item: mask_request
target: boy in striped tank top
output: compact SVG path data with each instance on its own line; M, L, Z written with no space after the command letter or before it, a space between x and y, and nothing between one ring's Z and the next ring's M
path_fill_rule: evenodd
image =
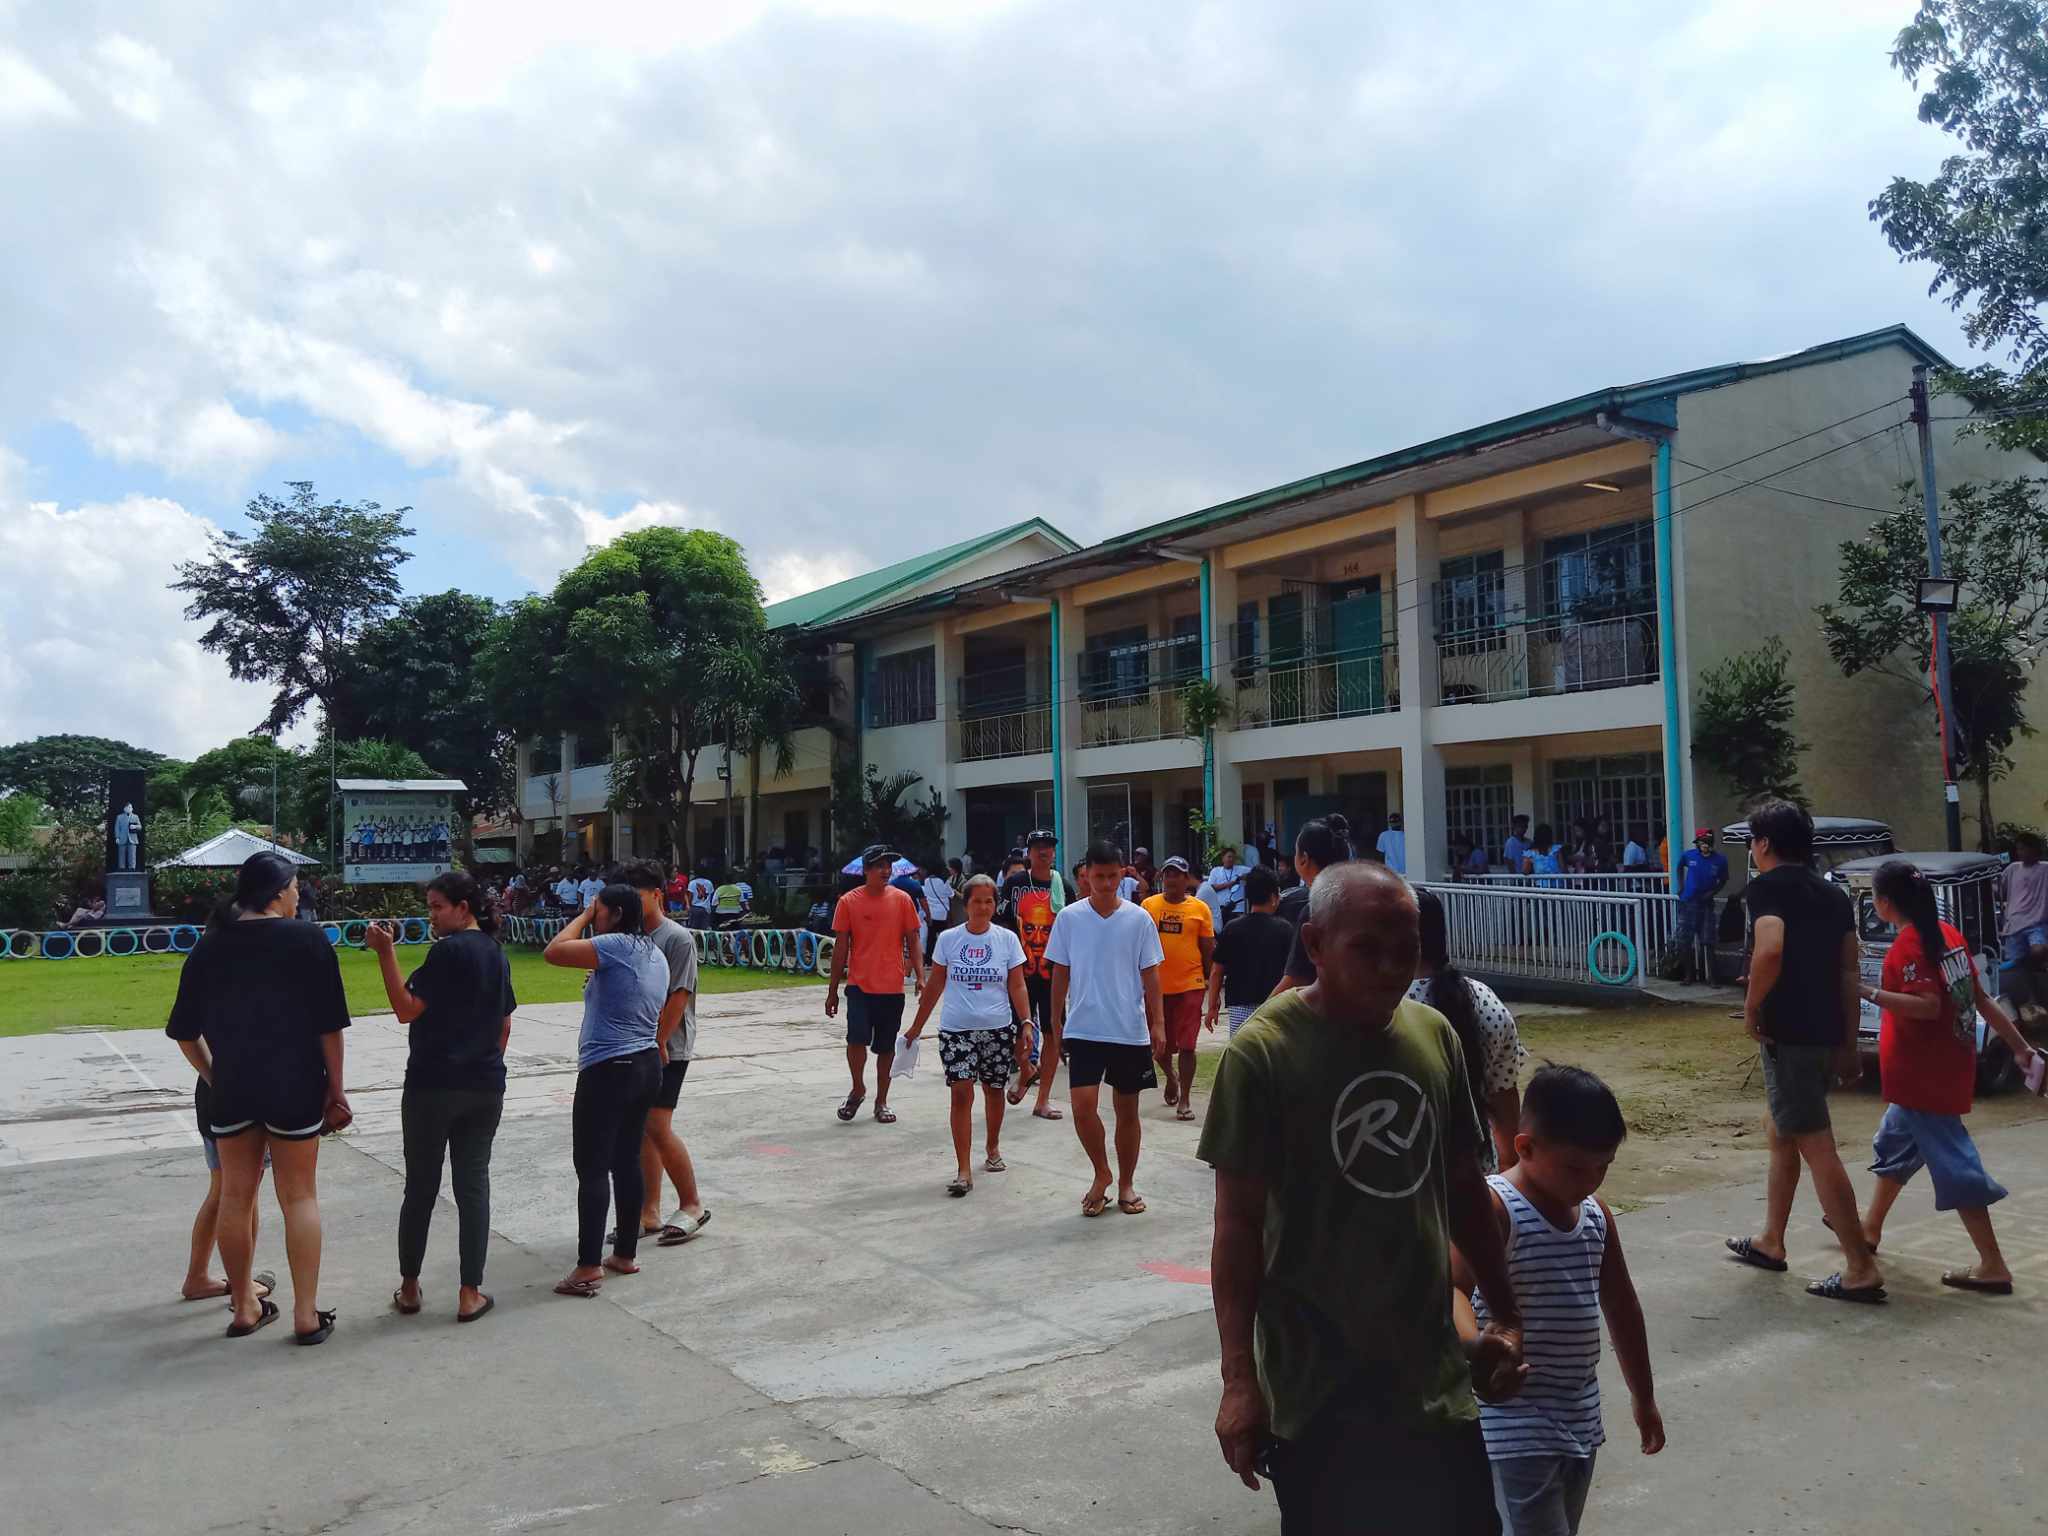
M1584 1069L1547 1064L1533 1076L1524 1093L1515 1145L1518 1161L1507 1174L1488 1176L1494 1211L1506 1244L1509 1274L1524 1320L1525 1386L1508 1402L1481 1402L1481 1420L1505 1536L1570 1536L1579 1529L1597 1451L1604 1439L1597 1372L1603 1311L1624 1379L1630 1388L1644 1455L1660 1452L1666 1439L1655 1397L1643 1315L1610 1211L1596 1194L1627 1131L1621 1110L1608 1086ZM1453 1253L1454 1310L1462 1337L1475 1342L1488 1317L1486 1303L1461 1255Z

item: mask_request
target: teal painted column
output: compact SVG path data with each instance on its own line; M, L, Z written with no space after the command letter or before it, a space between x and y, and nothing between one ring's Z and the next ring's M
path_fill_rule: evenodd
M1051 768L1053 793L1053 830L1056 837L1064 839L1066 834L1064 806L1063 745L1062 631L1060 601L1055 597L1049 600L1050 639L1049 688ZM1074 855L1062 845L1061 861L1070 866Z
M1200 640L1202 655L1202 674L1205 681L1213 685L1215 676L1212 612L1212 555L1205 554L1201 560L1199 584L1200 618ZM1215 788L1214 736L1212 727L1203 732L1203 798L1205 819L1213 825L1219 822Z
M1673 889L1677 889L1677 864L1687 844L1683 822L1683 775L1685 765L1680 753L1680 697L1677 660L1673 547L1673 512L1671 478L1672 446L1668 436L1658 439L1654 464L1653 504L1657 574L1657 610L1660 674L1663 686L1664 718L1662 741L1668 839Z

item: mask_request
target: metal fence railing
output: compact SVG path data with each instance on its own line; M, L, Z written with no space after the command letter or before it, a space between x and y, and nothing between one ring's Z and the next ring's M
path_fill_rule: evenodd
M1557 891L1584 891L1607 895L1630 894L1666 895L1670 893L1671 877L1663 872L1644 872L1584 874L1534 875L1499 872L1464 877L1463 883Z
M1548 981L1643 988L1647 981L1662 974L1673 954L1681 907L1677 897L1665 891L1548 890L1504 881L1427 882L1444 904L1452 959L1462 967L1505 976ZM1713 937L1710 924L1695 943L1692 964L1696 975L1709 976Z
M1184 715L1177 685L1161 684L1134 694L1081 699L1080 709L1079 746L1088 747L1155 741L1181 737L1184 733Z
M953 736L953 761L964 762L1017 757L1049 752L1051 748L1051 712L1049 704L1039 703L1000 713L987 713L956 718Z
M1399 708L1399 671L1397 651L1392 643L1290 658L1261 655L1244 656L1233 661L1231 675L1234 681L1233 724L1239 728L1289 725L1384 713Z
M1576 618L1505 622L1496 627L1443 634L1438 637L1438 702L1445 704L1479 702L1589 691L1654 681L1660 676L1654 612L1593 619Z

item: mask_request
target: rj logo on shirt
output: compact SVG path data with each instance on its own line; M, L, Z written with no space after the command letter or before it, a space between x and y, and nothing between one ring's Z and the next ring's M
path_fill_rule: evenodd
M1425 1181L1436 1151L1436 1127L1432 1106L1420 1085L1403 1073L1381 1070L1361 1074L1341 1093L1332 1115L1331 1148L1345 1180L1364 1193L1386 1200L1410 1196Z

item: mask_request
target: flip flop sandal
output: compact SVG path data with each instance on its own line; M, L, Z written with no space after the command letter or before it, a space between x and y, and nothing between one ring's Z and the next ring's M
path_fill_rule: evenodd
M865 1098L864 1094L849 1096L837 1111L838 1118L843 1122L850 1122L855 1118Z
M874 1118L878 1123L887 1124L897 1123L898 1117L892 1109L885 1105L878 1105L874 1113Z
M1184 1102L1177 1107L1175 1117L1179 1121L1192 1121L1197 1117L1191 1106Z
M971 1181L956 1178L947 1185L946 1192L950 1197L957 1198L965 1197L973 1188Z
M1829 1217L1824 1214L1822 1218L1822 1226L1832 1233L1837 1230ZM1879 1244L1870 1244L1870 1250L1873 1255L1879 1251Z
M1734 1258L1745 1264L1774 1273L1782 1273L1789 1269L1788 1261L1781 1259L1774 1259L1755 1248L1750 1238L1726 1238L1725 1247Z
M267 1271L255 1272L252 1278L252 1283L261 1290L259 1299L273 1295L277 1286L277 1278L274 1272Z
M985 1159L984 1166L985 1171L996 1173L1007 1171L1007 1164L1004 1158L999 1154L992 1154Z
M259 1302L259 1319L250 1324L231 1323L225 1331L225 1337L232 1338L245 1337L277 1320L281 1314L277 1305L266 1298Z
M1888 1294L1882 1285L1858 1287L1844 1285L1841 1275L1837 1272L1806 1287L1807 1293L1819 1298L1870 1305L1883 1304L1888 1300Z
M334 1310L320 1310L315 1312L318 1325L315 1329L304 1333L295 1332L294 1337L298 1345L309 1346L321 1344L333 1333L336 1324L337 1314Z
M400 1314L409 1316L419 1313L422 1309L422 1303L418 1302L407 1304L403 1299L403 1289L392 1292L392 1305L394 1310Z
M1096 1218L1104 1214L1109 1203L1106 1195L1083 1199L1081 1213L1085 1218Z
M682 1222L671 1222L663 1226L657 1239L657 1246L676 1246L691 1240L699 1234L711 1219L711 1210L707 1206L698 1217L693 1220L684 1215Z
M1117 1202L1118 1208L1121 1213L1127 1215L1137 1215L1145 1213L1147 1206L1144 1198L1140 1196L1127 1200L1120 1198Z
M1036 1108L1032 1112L1033 1117L1047 1120L1058 1121L1064 1118L1063 1113L1057 1109L1047 1108L1040 1109Z
M459 1312L456 1319L457 1323L470 1323L475 1321L492 1310L495 1304L494 1297L484 1293L482 1305L470 1313L464 1314Z
M595 1279L584 1280L564 1279L553 1288L555 1294L584 1298L591 1298L597 1296L602 1286L602 1281Z
M1998 1296L2011 1296L2014 1288L2011 1281L1991 1281L1978 1278L1965 1272L1945 1271L1940 1278L1944 1286L1968 1292Z
M1171 1106L1177 1102L1177 1086L1169 1081L1161 1090L1164 1103Z
M602 1267L611 1274L630 1275L640 1273L641 1269L634 1260L622 1260L614 1253L606 1257L602 1262Z

